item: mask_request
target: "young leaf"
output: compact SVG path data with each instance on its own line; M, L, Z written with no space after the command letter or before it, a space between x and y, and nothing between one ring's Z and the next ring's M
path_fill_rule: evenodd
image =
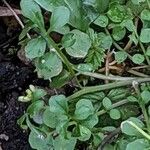
M54 96L51 96L51 98L49 100L50 111L53 113L58 114L66 114L68 111L68 105L66 97L63 95L58 95Z
M60 7L55 8L53 12L52 13L51 20L50 21L50 25L51 31L55 31L55 29L58 29L62 27L66 24L69 23L70 12L68 8L63 6L58 6Z
M34 39L32 39L30 40L25 48L26 56L27 58L34 59L34 58L43 56L45 52L46 48L46 42L42 37L38 37Z
M121 114L119 110L117 109L113 109L111 110L110 110L109 114L112 119L117 120L121 118Z
M69 33L73 33L74 34L73 38L74 44L71 46L67 48L66 47L66 51L70 56L78 58L84 58L88 53L88 51L91 46L91 41L88 35L80 31L75 29L76 30L74 30Z
M150 100L150 92L148 90L144 90L141 94L142 99L145 104L147 104Z
M76 107L75 113L74 114L76 119L81 120L83 120L87 118L91 115L94 114L94 108L90 100L85 99L81 99L81 100L77 102Z
M106 27L108 24L108 20L107 16L103 15L101 15L94 21L94 25L95 24L101 27Z
M21 5L21 9L24 16L30 19L33 23L38 25L39 28L44 28L44 22L40 7L38 5L35 1L34 3L34 0L21 0L20 5Z
M112 33L112 37L113 35L114 40L118 41L123 39L126 33L126 29L119 26L118 27L114 27Z
M35 60L36 71L38 72L39 77L44 77L44 79L51 79L51 78L56 76L60 74L63 68L62 63L62 62L55 52L50 52L43 55L43 56Z
M132 96L128 96L127 99L131 102L138 102L138 99L136 97Z
M143 43L150 43L150 28L144 28L146 29L142 29L141 32L140 37L140 41Z
M108 12L107 13L108 16L110 20L111 20L116 23L118 23L122 22L126 15L126 9L121 5L117 4L113 4L110 8Z
M109 109L110 108L112 104L111 100L107 97L105 97L102 102L105 109Z
M135 54L132 58L132 60L135 64L139 64L143 63L145 59L143 55L139 54Z
M149 142L145 139L138 139L134 141L129 143L126 148L126 150L147 150L145 149L149 150L148 149L150 146Z
M93 65L93 69L95 70L99 68L97 67L101 67L102 63L103 61L104 63L104 53L105 55L104 51L105 53L105 49L98 47L91 47L89 50L88 54L85 61L88 63L92 64Z
M125 61L127 58L127 53L123 52L116 52L115 55L115 61L116 59L117 63L121 63Z
M127 122L125 120L123 123L122 121L121 128L122 132L128 135L133 136L138 136L140 134L137 129L136 129ZM130 121L137 125L139 128L143 128L144 126L143 122L137 118L132 117L127 120Z

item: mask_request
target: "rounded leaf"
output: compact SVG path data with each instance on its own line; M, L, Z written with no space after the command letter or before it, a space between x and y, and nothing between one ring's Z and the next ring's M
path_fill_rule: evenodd
M58 7L57 7L53 10L50 22L50 27L52 31L55 31L55 29L58 29L62 27L66 24L69 23L70 12L68 8L64 6L60 6Z
M125 52L123 52L119 51L121 52L116 52L115 55L115 60L118 62L116 63L121 63L125 61L127 58L127 53Z
M113 109L111 110L110 110L109 114L112 119L117 120L121 118L121 114L119 110L117 109Z
M132 118L127 119L129 120L122 122L121 127L122 132L128 135L133 136L138 136L139 134L138 130L136 129L131 125L127 122L128 121L130 121L137 125L139 128L143 128L144 126L143 122L137 118L131 117Z
M39 38L31 39L28 43L26 47L25 46L26 57L30 59L34 59L34 58L43 56L45 52L46 48L46 41L41 37L37 37Z
M72 46L66 48L66 51L70 56L78 58L84 58L88 53L88 51L91 46L91 41L88 35L87 34L75 29L76 30L74 30L70 32L74 34L73 39L75 42Z
M39 77L44 77L44 79L51 79L51 78L56 76L60 74L63 68L62 62L60 58L59 58L55 52L50 52L43 55L43 56L35 60L36 71L38 72Z
M142 92L141 95L143 101L146 105L150 100L150 92L147 90L146 90Z
M102 102L105 109L109 109L112 105L112 104L111 100L107 97L105 97Z
M135 64L139 64L143 63L145 59L143 55L139 54L135 54L132 58L132 60Z
M150 43L150 28L144 28L146 29L142 29L141 32L140 37L140 41L143 43Z
M94 25L95 24L101 27L106 27L108 24L108 20L107 16L103 15L101 15L94 21Z
M82 99L78 101L76 105L75 113L74 114L76 119L81 120L83 120L87 118L91 115L94 114L94 109L93 105L91 101L86 99Z

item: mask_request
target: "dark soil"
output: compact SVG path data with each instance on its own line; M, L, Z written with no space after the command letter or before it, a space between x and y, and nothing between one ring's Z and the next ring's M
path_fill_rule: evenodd
M36 81L36 76L33 72L33 70L31 67L27 66L20 61L17 56L17 51L19 48L18 44L17 46L18 41L18 37L16 37L16 30L12 30L10 34L8 36L8 26L4 24L3 18L0 18L0 150L29 150L31 149L28 143L28 133L23 131L17 124L17 120L24 112L27 106L23 103L18 102L18 96L23 94L30 84L36 84L37 80ZM19 36L19 29L17 33Z

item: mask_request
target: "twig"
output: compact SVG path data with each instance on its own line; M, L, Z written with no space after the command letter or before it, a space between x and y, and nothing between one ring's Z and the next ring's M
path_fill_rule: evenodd
M16 13L12 8L7 2L6 0L2 0L4 4L8 7L18 22L23 29L24 27L24 25L21 20ZM32 38L30 36L27 32L27 36L30 40Z
M127 71L127 72L134 75L141 77L148 77L150 76L143 73L130 69Z

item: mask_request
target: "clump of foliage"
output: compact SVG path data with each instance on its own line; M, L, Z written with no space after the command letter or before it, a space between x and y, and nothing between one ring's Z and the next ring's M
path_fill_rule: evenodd
M32 86L26 91L27 95L19 97L19 101L31 103L26 112L18 121L23 129L30 129L29 142L33 149L42 150L72 150L77 149L81 145L88 149L95 150L95 149L124 150L149 149L150 145L150 84L147 82L150 82L150 23L150 1L148 0L61 0L21 0L21 7L23 15L27 18L26 25L21 34L20 39L24 44L26 57L32 60L39 77L50 81L50 88L60 88L72 81L76 86L76 90L71 96L59 95L57 94L52 96L47 93L44 89ZM54 33L62 37L57 41L53 39L52 34ZM35 35L30 39L26 38L26 34L31 32ZM94 84L95 78L99 79L98 84ZM49 21L46 20L45 13L49 15ZM142 69L140 73L130 67L138 69ZM94 86L88 86L91 82ZM100 74L101 69L104 73ZM123 77L125 75L128 77Z

